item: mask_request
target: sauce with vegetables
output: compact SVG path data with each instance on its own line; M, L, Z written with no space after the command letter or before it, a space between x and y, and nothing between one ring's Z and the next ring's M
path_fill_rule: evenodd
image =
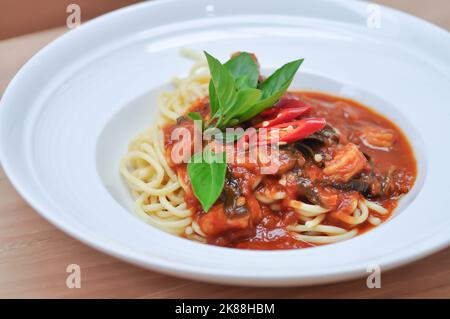
M186 204L194 213L194 218L208 243L221 246L251 249L283 249L302 248L329 243L322 238L351 232L361 234L389 218L400 197L412 188L416 175L416 163L411 146L400 129L385 117L352 100L315 92L287 92L277 104L244 124L245 127L287 128L284 123L292 123L288 133L280 134L280 145L277 156L276 170L271 174L260 174L262 163L227 163L225 185L220 197L208 212L204 212L193 192L185 164L172 164L184 184ZM172 145L168 137L175 127L184 126L193 131L193 122L185 118L180 118L177 124L165 127L167 151L171 151ZM296 132L295 124L305 120L318 119L311 122L316 129L301 133L301 137L292 138L290 132ZM209 99L202 99L190 109L207 118L209 111ZM358 222L365 206L359 206L359 201L367 202L369 214L362 222ZM373 209L372 203L381 207L381 212ZM321 218L319 226L307 228L317 222ZM322 216L314 210L324 209ZM308 236L315 239L310 242Z

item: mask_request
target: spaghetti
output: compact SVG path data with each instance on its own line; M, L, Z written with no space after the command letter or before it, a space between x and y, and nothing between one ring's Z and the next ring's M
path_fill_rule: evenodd
M154 125L133 139L130 143L128 152L122 160L120 170L132 191L135 198L135 212L144 220L150 224L167 232L179 235L183 235L194 240L205 241L198 226L193 223L192 214L184 201L184 191L176 173L169 165L165 155L163 127L175 123L178 117L182 116L194 102L206 96L210 77L206 61L194 52L183 49L182 54L195 60L194 65L185 79L173 78L173 84L176 89L171 92L164 92L159 95L157 102L160 112Z
M232 177L227 177L228 182L243 185L234 200L247 208L246 215L224 219L227 202L224 194L208 212L203 212L189 185L185 165L174 165L168 158L167 130L179 126L179 120L193 109L200 110L208 109L208 87L210 80L208 65L201 55L184 49L182 54L194 60L194 64L187 77L173 79L174 90L160 94L157 101L160 112L155 124L132 140L127 153L121 162L120 171L128 184L135 198L135 211L143 220L164 231L198 241L239 248L271 249L299 248L337 242L351 238L385 221L396 206L399 197L411 188L415 178L415 162L409 144L399 129L386 119L353 101L311 92L290 92L288 98L301 100L313 107L313 115L324 117L329 124L328 131L307 143L294 144L305 154L310 153L310 159L287 146L289 158L282 165L295 158L294 163L285 170L269 176L259 174L252 168L245 166L227 165ZM388 175L380 177L386 170ZM366 169L370 164L373 170Z

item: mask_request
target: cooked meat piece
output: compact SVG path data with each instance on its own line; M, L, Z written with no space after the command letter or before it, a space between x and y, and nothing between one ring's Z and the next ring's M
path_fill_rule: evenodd
M227 231L231 230L246 229L249 225L250 219L250 215L248 214L243 217L235 218L228 218L225 213L224 204L220 203L213 206L207 213L203 213L199 219L198 222L201 229L207 236L215 236L223 233Z
M414 177L406 172L402 169L397 169L392 166L387 175L381 182L382 188L382 195L387 196L398 196L407 193L411 188L413 183Z
M357 206L360 195L356 192L346 192L341 196L341 200L336 210L330 214L332 218L335 218L346 223L351 224L351 220L353 219L352 215L355 210Z
M268 149L266 153L260 149L258 153L258 159L261 166L261 173L266 174L281 175L293 169L297 163L299 158L300 154L295 150L289 148L285 148L277 150L274 148Z
M352 177L361 172L366 166L367 162L366 158L356 145L352 143L348 143L342 148L338 150L335 154L333 159L325 163L325 167L323 173L328 176L332 181L339 182L345 182L349 181Z
M370 147L370 146L382 148L391 148L395 141L395 134L393 130L379 127L375 126L369 126L364 128L363 132L361 133L360 137L364 144Z
M319 200L319 204L323 207L329 208L330 209L334 209L338 206L339 202L339 191L335 189L327 187L317 187L318 192L317 192Z

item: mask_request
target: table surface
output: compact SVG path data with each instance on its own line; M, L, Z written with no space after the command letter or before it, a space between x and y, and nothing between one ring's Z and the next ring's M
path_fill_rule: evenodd
M208 284L167 276L131 265L97 251L66 235L38 215L16 192L0 167L0 297L46 297L53 298L64 297L71 298L75 297L172 298L321 298L335 297L346 298L450 298L450 248L406 266L382 274L382 284L380 289L367 289L365 278L334 284L310 287L288 288L251 288ZM0 92L3 92L7 84L20 67L36 52L49 42L66 31L64 27L6 40L0 42ZM420 16L450 30L450 1L446 0L381 0L376 2L389 5ZM81 268L81 289L69 289L66 285L67 274L66 269L69 264L78 264Z

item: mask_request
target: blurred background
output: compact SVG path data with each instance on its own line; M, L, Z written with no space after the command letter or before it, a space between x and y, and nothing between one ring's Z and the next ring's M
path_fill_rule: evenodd
M105 13L134 3L140 2L142 0L0 0L0 40L25 34L65 25L68 14L66 11L67 6L72 3L77 4L82 8L81 13L81 18L83 22Z
M0 0L0 40L5 39L56 27L65 25L67 16L66 9L69 4L74 3L78 4L82 9L81 20L85 21L118 8L139 2L144 0ZM449 22L448 13L450 9L450 0L375 0L371 2L387 5L413 14L421 17L443 27L449 27Z

